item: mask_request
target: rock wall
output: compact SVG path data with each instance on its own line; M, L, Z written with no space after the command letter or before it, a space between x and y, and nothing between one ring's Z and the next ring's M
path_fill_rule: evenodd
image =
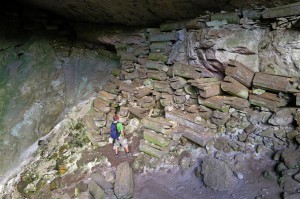
M59 120L64 111L86 98L101 88L102 84L108 80L108 75L113 67L119 66L119 62L100 55L95 51L83 49L85 45L77 43L77 47L71 47L67 42L48 39L37 37L32 37L29 39L22 39L9 42L4 39L4 43L0 43L1 54L0 75L1 73L0 96L1 100L0 105L0 138L1 142L0 146L1 154L0 173L1 175L15 164L22 152L39 138L47 134Z

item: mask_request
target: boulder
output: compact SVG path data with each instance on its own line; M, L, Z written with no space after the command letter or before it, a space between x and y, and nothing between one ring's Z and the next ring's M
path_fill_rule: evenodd
M228 164L221 160L211 158L203 161L202 166L202 173L204 178L203 179L204 183L209 187L213 189L220 190L228 190L230 189L236 184L237 180L232 171L228 165Z
M96 173L92 173L90 177L92 178L94 182L96 182L97 185L101 187L104 191L108 189L112 189L113 187L113 185L109 182L106 181L104 176L99 173L95 172Z
M94 198L100 199L104 199L106 195L104 191L102 189L95 181L91 180L88 183L88 189L91 194Z
M288 149L284 149L281 155L281 159L282 158L285 165L289 168L296 168L300 167L300 149L293 151Z
M294 121L294 114L296 111L296 109L290 108L284 108L280 110L273 114L271 118L269 119L268 123L277 126L284 126L290 124Z
M134 187L133 172L131 167L130 167L128 162L123 162L117 166L116 175L116 181L114 187L114 192L118 199L123 199L132 198L133 196Z

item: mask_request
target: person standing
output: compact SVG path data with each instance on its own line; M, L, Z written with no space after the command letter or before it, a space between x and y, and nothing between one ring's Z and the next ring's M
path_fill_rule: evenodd
M119 123L119 117L118 115L114 115L113 120L114 120L111 125L111 130L110 134L113 140L113 146L115 153L116 156L118 156L118 151L121 144L124 149L125 149L126 155L130 154L129 153L129 149L127 140L125 137L125 133L123 125L120 121Z

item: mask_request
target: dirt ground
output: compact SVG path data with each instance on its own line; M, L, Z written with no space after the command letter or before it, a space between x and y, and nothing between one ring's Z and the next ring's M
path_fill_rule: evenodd
M239 163L239 172L243 174L243 179L239 179L237 184L235 184L231 190L225 191L219 191L213 190L208 187L206 187L201 178L195 175L195 171L196 165L184 171L179 168L170 169L167 171L158 172L138 173L134 174L135 185L134 196L135 199L209 199L254 199L260 197L266 199L281 199L280 194L282 190L275 181L271 181L264 178L261 174L274 166L274 162L268 156L256 158L251 157ZM140 140L140 137L129 137L130 141L129 148L132 156L126 157L125 155L125 151L120 150L118 158L114 154L112 143L100 149L101 153L106 156L114 167L127 160L131 164L134 160L134 154L139 152L138 148Z
M215 191L205 186L201 178L195 176L194 172L196 168L191 168L188 170L183 171L179 169L175 169L164 173L160 172L143 174L139 173L135 174L135 193L134 198L139 199L213 199L255 199L260 197L266 199L280 199L280 194L282 190L275 181L271 181L264 178L261 175L263 171L268 170L272 167L272 162L264 158L259 159L250 159L242 162L243 166L240 171L243 175L243 179L239 180L237 184L230 190L226 191Z

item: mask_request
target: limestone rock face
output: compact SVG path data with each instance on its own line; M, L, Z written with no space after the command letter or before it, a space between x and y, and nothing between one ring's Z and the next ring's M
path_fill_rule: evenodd
M32 37L17 47L13 44L6 46L6 48L0 52L1 57L0 62L0 122L0 160L0 176L7 169L13 166L15 162L24 150L40 138L48 133L54 126L59 118L63 113L65 109L70 107L82 100L88 98L91 94L96 92L97 87L101 86L102 82L108 81L110 71L112 66L116 66L116 62L102 57L90 50L84 50L76 48L71 48L62 44L59 48L55 47L55 42L44 39ZM17 57L18 52L23 52Z
M220 160L216 159L208 159L204 161L202 165L202 173L204 176L204 183L208 186L213 189L222 190L227 190L231 188L236 183L236 179L232 171L226 163Z
M260 71L274 74L290 76L299 76L300 72L300 46L299 41L300 37L298 31L293 31L277 30L268 33L263 39L259 46L259 61ZM286 36L282 37L283 33Z

